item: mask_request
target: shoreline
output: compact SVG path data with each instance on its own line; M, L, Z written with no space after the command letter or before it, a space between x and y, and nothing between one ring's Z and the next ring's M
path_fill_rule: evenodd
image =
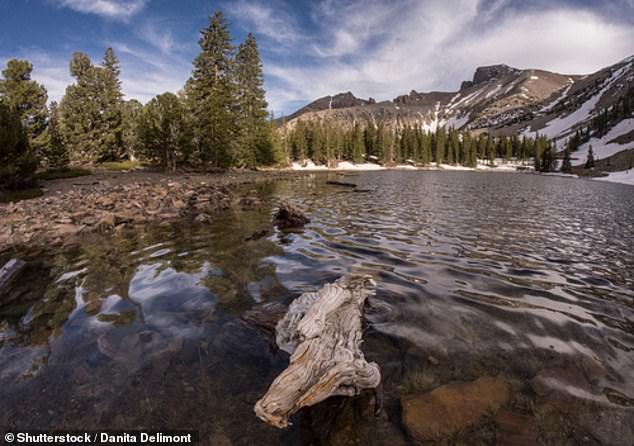
M19 249L24 246L57 246L69 244L87 234L113 232L144 224L168 224L184 220L199 224L211 222L217 212L231 207L238 198L234 189L241 186L302 177L303 174L290 171L272 170L199 174L178 173L168 174L146 171L120 172L99 172L87 176L45 181L43 187L44 194L39 197L8 203L0 203L0 254Z
M386 166L371 163L355 164L344 162L335 168L320 165L316 165L311 162L305 168L298 163L293 163L293 166L286 169L295 172L307 172L311 173L322 172L358 172L381 171L401 171L405 170L420 171L455 171L488 172L533 174L547 176L551 176L599 181L617 184L634 185L634 170L630 170L610 172L605 172L607 176L588 176L558 172L535 172L530 165L525 165L514 163L503 165L490 166L484 163L480 164L475 168L458 165L441 164L440 166L435 165L423 166L406 165ZM518 167L525 168L518 171Z
M124 172L99 171L87 176L44 181L42 196L8 203L0 203L0 254L26 245L35 246L54 246L71 243L73 239L92 233L118 231L138 225L155 223L164 224L185 220L195 223L209 223L217 212L231 207L238 199L234 189L238 186L301 178L310 173L335 173L395 170L535 173L530 171L517 171L514 166L474 168L447 165L422 167L408 166L385 167L365 169L363 165L346 164L333 170L319 165L317 169L305 168L266 169L255 171L233 171L222 173L182 173L168 174L143 170ZM554 172L539 175L578 178L584 177ZM600 177L594 179L610 183L610 177ZM616 183L631 184L626 182L612 181Z

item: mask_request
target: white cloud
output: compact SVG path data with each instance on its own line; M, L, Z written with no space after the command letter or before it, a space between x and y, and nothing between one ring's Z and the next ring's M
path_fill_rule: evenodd
M60 6L67 7L78 12L90 14L94 14L113 19L123 20L126 21L143 9L148 0L56 0Z
M614 63L634 53L634 27L630 24L614 21L591 9L554 7L546 4L539 8L519 10L506 0L491 2L468 0L441 2L430 0L408 0L389 4L376 0L354 0L342 3L328 1L317 4L311 13L315 29L310 32L314 40L310 63L264 59L269 103L274 110L294 111L289 108L300 98L308 101L326 95L349 90L362 97L372 96L379 100L390 99L414 89L421 91L441 90L456 91L462 80L470 79L477 66L504 63L521 68L539 68L570 74L587 74ZM289 50L306 53L305 47L297 45Z
M174 39L170 30L168 29L162 29L156 22L148 21L141 25L137 32L138 36L147 43L159 49L163 53L167 54L171 53L175 46Z
M275 9L269 4L264 4L253 1L240 0L228 3L227 8L229 14L240 21L246 29L252 30L270 39L279 45L285 46L299 43L304 40L304 37L295 23L293 19L280 8Z

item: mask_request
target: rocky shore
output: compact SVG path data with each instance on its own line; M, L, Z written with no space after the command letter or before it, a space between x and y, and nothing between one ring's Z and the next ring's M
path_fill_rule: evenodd
M45 193L42 197L0 205L0 251L25 244L36 245L61 244L87 233L117 231L133 225L170 222L185 219L197 223L209 223L215 213L231 206L233 199L232 187L245 184L253 184L298 176L290 172L236 172L208 175L165 175L151 172L105 173L78 178L50 181L43 184Z

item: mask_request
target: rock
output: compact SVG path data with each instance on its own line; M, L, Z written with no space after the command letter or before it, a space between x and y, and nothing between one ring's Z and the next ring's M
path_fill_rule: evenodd
M195 217L193 221L198 224L206 223L210 222L211 218L207 214L201 213Z
M104 213L97 224L97 229L100 231L108 231L112 229L116 226L116 215L113 213Z
M75 235L82 231L83 227L83 226L76 225L72 224L59 224L54 227L55 231L58 235L65 236L70 236Z
M483 416L490 412L495 412L509 400L509 387L505 380L500 377L493 377L486 375L472 382L456 382L445 385L423 394L402 398L402 419L410 434L417 440L423 442L450 435L478 423Z
M302 227L311 221L303 214L303 212L289 202L281 202L274 218L274 224L280 228L291 228Z
M533 446L538 444L539 429L535 417L520 414L506 410L501 410L496 416L495 421L498 427L498 446Z
M22 270L26 264L25 262L19 259L10 259L0 270L0 290L1 290Z
M246 241L257 240L268 235L269 231L268 229L262 229L256 231L249 236L244 239Z
M107 196L102 198L97 201L97 204L105 208L111 208L114 206L114 202L113 199Z

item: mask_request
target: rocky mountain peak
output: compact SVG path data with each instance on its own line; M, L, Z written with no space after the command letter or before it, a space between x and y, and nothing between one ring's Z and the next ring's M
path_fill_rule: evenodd
M476 70L473 77L473 84L482 83L494 78L499 78L505 75L515 73L520 71L516 69L504 64L498 64L500 65L495 65L479 67Z

